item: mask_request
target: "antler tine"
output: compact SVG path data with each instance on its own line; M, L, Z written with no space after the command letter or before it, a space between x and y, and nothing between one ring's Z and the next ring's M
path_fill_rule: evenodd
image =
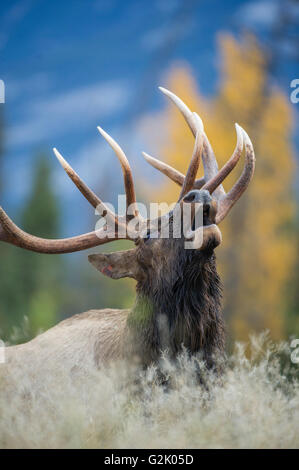
M54 254L69 253L83 250L97 246L118 239L118 236L102 229L92 232L69 238L61 239L45 239L28 234L19 228L8 216L1 206L0 209L0 240L31 251L48 254Z
M176 95L172 92L163 87L159 87L159 90L169 98L176 106L180 111L184 117L190 129L194 136L195 137L196 137L197 131L197 123L194 114L182 100Z
M177 170L165 163L160 161L146 153L147 152L142 152L142 154L146 161L152 166L161 172L168 177L173 181L180 186L182 186L184 182L185 176ZM193 187L197 189L199 189L205 184L205 180L204 178L200 178L195 181Z
M218 164L214 152L206 134L204 134L204 145L203 158L202 156L203 162L204 172L206 183L215 176L217 175L218 171ZM221 185L216 188L214 196L219 199L225 195L224 187Z
M44 239L27 233L20 229L8 216L4 210L0 206L0 240L35 252L52 254L67 253L88 249L123 237L123 233L119 236L117 230L112 233L107 226L97 231L92 232L69 238L61 239ZM54 153L61 165L86 199L96 208L100 205L102 209L102 215L114 222L116 226L124 225L113 212L109 210L88 186L84 182L57 150L53 148ZM125 156L119 155L121 151L117 153L121 161L125 178L126 191L127 195L127 203L136 202L131 172L128 162ZM129 235L126 232L126 238L131 239ZM113 141L116 146L118 145Z
M185 177L184 175L167 164L162 162L151 156L145 152L141 152L146 161L152 166L167 176L177 184L181 186L183 185Z
M243 129L236 122L235 126L237 135L237 141L235 149L231 157L222 168L212 179L208 180L205 184L202 189L206 189L212 194L234 168L238 162L242 153L243 147Z
M237 143L234 152L229 160L219 172L218 165L213 151L209 141L205 133L203 131L203 150L202 155L204 170L204 177L205 183L202 184L203 179L195 181L193 187L199 189L208 189L219 200L219 207L215 222L219 223L224 218L231 208L240 197L246 189L253 175L255 166L255 159L253 147L249 137L245 131L237 124L235 124L237 136ZM160 91L168 97L178 108L182 114L194 136L196 137L198 121L196 121L197 114L192 112L180 98L173 93L163 87L159 87ZM227 195L221 183L237 164L242 153L245 140L245 166L241 176ZM178 184L181 185L182 177L181 173L171 167L148 156L144 155L148 162L168 176Z
M90 203L95 209L100 205L102 209L102 212L105 217L109 216L113 220L118 224L118 218L108 207L104 205L100 198L90 189L73 169L69 164L58 151L56 148L52 148L55 155L62 167L70 178L74 183L83 195Z
M163 87L159 87L160 91L168 97L176 106L182 114L191 131L195 137L197 132L196 117L200 117L196 114L198 113L193 113L181 99L176 95ZM213 177L218 173L218 165L213 151L210 143L205 133L204 134L203 152L202 155L204 171L204 178L206 182ZM219 197L225 195L225 193L223 188L221 184L215 191L215 195Z
M247 188L254 173L255 167L255 156L253 146L251 141L248 135L245 130L241 128L243 133L244 140L245 146L245 162L243 171L237 182L235 183L233 187L226 195L218 204L218 211L216 217L216 223L219 224L224 218L233 206L241 196Z
M126 194L126 205L128 210L129 206L133 207L133 214L140 217L137 207L135 192L134 183L131 168L128 160L125 154L121 148L114 139L99 126L98 125L97 129L109 144L112 148L117 156L121 165L124 177L124 182Z
M193 154L184 181L182 188L180 193L179 200L187 193L193 188L197 172L199 167L200 159L202 153L203 143L203 125L201 120L198 115L194 114L195 123L197 130L194 147Z

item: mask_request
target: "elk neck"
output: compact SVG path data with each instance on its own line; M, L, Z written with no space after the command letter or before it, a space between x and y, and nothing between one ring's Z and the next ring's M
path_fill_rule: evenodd
M135 304L128 317L128 326L130 331L134 336L132 343L145 362L151 362L157 359L163 350L167 350L170 356L174 356L184 347L191 353L202 352L204 359L208 361L213 353L224 350L224 326L221 308L222 288L220 279L216 269L216 262L214 252L201 252L197 250L177 250L174 257L168 257L167 261L152 272L144 282L139 282L137 286L137 295Z

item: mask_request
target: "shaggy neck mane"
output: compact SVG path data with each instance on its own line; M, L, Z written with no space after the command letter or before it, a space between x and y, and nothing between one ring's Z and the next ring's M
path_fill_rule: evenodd
M132 330L136 332L134 343L141 349L142 357L146 356L146 351L150 354L149 361L155 360L161 349L166 349L174 356L183 346L192 353L201 351L205 360L209 361L209 357L217 350L222 352L224 348L224 329L221 308L222 287L216 268L215 256L213 252L205 253L195 250L183 250L178 251L176 256L171 257L175 261L170 265L165 265L158 275L155 270L155 276L145 283L137 284L137 297L135 305L131 312L128 323Z

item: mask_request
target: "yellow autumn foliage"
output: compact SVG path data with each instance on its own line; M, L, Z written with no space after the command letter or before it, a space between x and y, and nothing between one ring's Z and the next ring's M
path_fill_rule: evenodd
M205 99L200 93L193 77L191 68L185 64L172 68L167 79L167 87L181 97L192 110L198 112L203 120L207 134L215 152L220 168L230 156L236 143L234 122L238 122L249 134L254 145L257 160L255 174L249 188L221 225L223 244L217 251L218 264L225 286L224 300L226 317L235 338L246 340L250 332L268 329L274 340L279 339L285 335L285 324L286 284L293 273L295 258L295 247L291 227L294 219L295 201L291 191L294 169L294 159L291 143L292 119L290 105L287 98L279 90L269 86L265 58L254 37L245 37L242 44L229 35L222 35L220 39L221 57L220 85L217 94L211 99ZM192 152L194 140L181 115L172 104L168 103L163 111L167 133L167 143L161 148L160 158L185 174ZM156 200L172 202L177 199L179 188L167 178L155 195ZM243 160L223 184L227 191L237 179L242 169Z

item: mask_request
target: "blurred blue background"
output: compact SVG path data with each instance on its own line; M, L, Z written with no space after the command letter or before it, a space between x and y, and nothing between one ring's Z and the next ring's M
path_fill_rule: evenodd
M6 183L4 201L13 206L19 204L31 187L30 159L41 149L50 151L55 145L90 184L95 187L106 180L104 170L112 154L95 129L99 124L118 140L126 148L132 148L131 160L141 160L141 151L146 149L133 124L140 114L161 106L163 98L157 90L157 85L164 85L166 72L173 61L182 60L190 62L203 94L212 95L217 85L219 58L217 48L217 34L221 31L230 31L236 34L245 29L254 30L269 45L282 4L274 0L251 1L191 0L156 0L152 1L91 0L66 2L39 0L1 1L0 12L0 32L1 77L6 85L5 119L6 123L4 178ZM293 50L284 57L284 51L296 46L285 39L277 46L282 50L276 77L288 94L291 79L296 77L296 57ZM73 189L53 160L57 193L64 204L76 200L76 211L68 203L68 220L74 225L80 222L74 215L84 203L79 195L72 195ZM111 157L111 165L117 163Z
M19 209L30 198L36 175L33 169L38 154L45 154L51 171L51 188L60 208L58 236L69 236L93 229L95 219L92 209L68 179L53 156L52 147L56 147L86 182L106 201L115 202L117 193L122 191L122 175L115 156L95 128L100 125L116 139L126 151L136 176L145 175L149 181L154 174L142 160L141 151L147 150L151 135L141 123L143 116L159 110L165 102L157 87L165 85L168 72L173 64L182 62L190 64L204 97L212 97L218 88L220 60L217 39L220 32L228 32L237 38L247 32L253 33L259 40L266 53L272 54L270 79L289 96L291 79L299 77L298 62L298 2L289 0L226 0L154 0L150 2L133 0L73 0L68 2L39 0L3 0L0 5L0 77L6 85L6 103L1 105L3 129L1 175L1 203L7 212L18 221L22 220ZM95 287L93 295L83 294L72 302L64 301L56 309L55 319L74 312L74 306L88 308L86 297L95 304ZM293 106L295 128L292 139L298 149L298 107ZM2 326L5 331L13 322L8 318L6 302L2 312ZM68 276L70 292L74 293L74 285L79 286L83 279ZM21 321L23 310L15 306L14 324ZM14 284L13 274L6 290ZM30 313L30 307L25 307L24 314ZM156 147L151 142L151 152Z

